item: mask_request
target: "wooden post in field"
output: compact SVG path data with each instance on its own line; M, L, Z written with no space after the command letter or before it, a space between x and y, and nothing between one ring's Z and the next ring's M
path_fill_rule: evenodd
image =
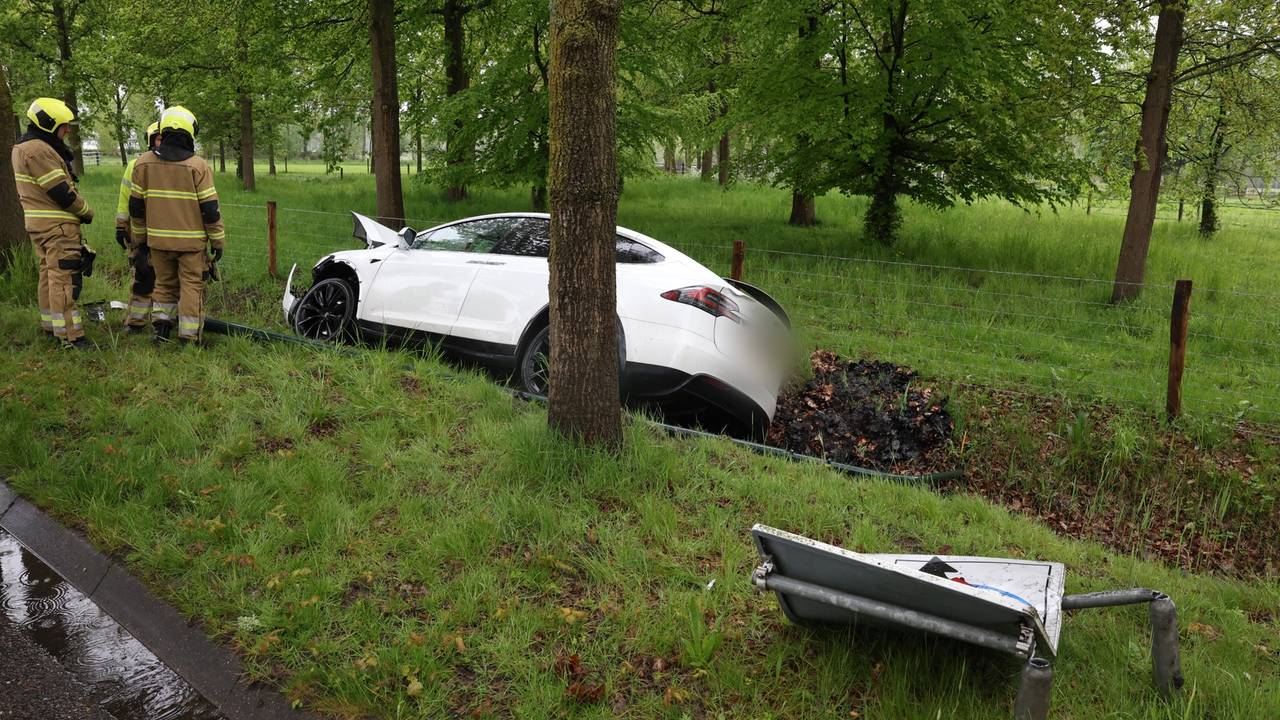
M1186 342L1188 334L1189 304L1192 291L1192 280L1177 280L1175 287L1171 314L1170 337L1171 342L1169 363L1166 410L1169 421L1173 421L1180 415L1182 402L1182 380L1185 363Z
M739 240L734 240L733 245L733 251L731 269L731 279L740 281L742 277L743 265L745 253L745 245L743 241Z
M268 269L269 275L273 278L277 276L277 202L273 200L267 202L268 262Z

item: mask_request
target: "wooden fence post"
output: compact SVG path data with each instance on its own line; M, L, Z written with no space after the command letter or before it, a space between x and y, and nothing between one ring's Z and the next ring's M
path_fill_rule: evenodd
M1189 304L1192 291L1192 280L1177 280L1175 287L1171 314L1170 337L1170 351L1166 409L1168 420L1173 421L1180 415L1182 402L1182 380L1185 364L1186 343L1188 334Z
M277 202L273 200L267 202L268 269L269 275L274 278L277 276Z
M745 245L743 241L739 240L734 240L733 245L733 251L731 269L731 276L733 280L740 281L742 277L744 257L745 255Z

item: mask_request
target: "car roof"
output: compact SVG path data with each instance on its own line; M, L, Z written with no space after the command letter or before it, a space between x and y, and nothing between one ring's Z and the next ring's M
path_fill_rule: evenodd
M662 254L666 260L677 260L699 264L694 260L675 248L642 233L620 226L615 226L616 233L628 239L639 242ZM550 220L550 213L528 212L505 212L473 216L462 218L437 225L417 232L425 233L469 221L502 218L532 218Z

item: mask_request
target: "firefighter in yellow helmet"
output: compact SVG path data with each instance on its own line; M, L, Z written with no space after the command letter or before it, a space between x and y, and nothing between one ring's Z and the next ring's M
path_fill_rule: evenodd
M195 115L180 105L164 109L159 122L160 143L154 151L145 153L137 159L133 170L128 205L133 244L142 252L148 252L155 272L155 285L152 297L152 320L155 342L169 342L176 319L179 340L196 343L200 340L204 319L203 302L204 274L222 255L225 239L212 172L205 160L194 153L194 139L199 130Z
M76 302L80 294L83 276L91 273L93 254L82 241L80 226L92 222L93 213L76 189L77 178L72 171L73 155L63 141L75 114L63 101L51 98L37 98L27 110L30 126L13 147L12 158L19 198L24 211L25 227L33 242L39 265L38 301L42 328L68 349L94 349L93 345L85 338Z
M118 199L116 219L116 239L121 248L127 251L130 265L133 269L133 280L130 299L125 324L126 330L131 333L142 332L147 326L152 304L152 294L155 282L155 273L149 261L149 253L133 241L129 228L128 204L132 188L132 175L137 159L129 160L122 176ZM154 122L147 128L146 135L148 150L153 150L158 146L160 139L159 122Z

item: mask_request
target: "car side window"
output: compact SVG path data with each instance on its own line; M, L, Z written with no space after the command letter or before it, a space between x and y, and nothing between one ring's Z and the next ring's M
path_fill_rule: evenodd
M519 226L521 218L489 218L458 223L427 233L418 234L411 247L417 250L481 253L491 253L513 229Z
M550 242L549 235L549 221L541 218L523 218L492 252L498 254L518 256L548 258Z

